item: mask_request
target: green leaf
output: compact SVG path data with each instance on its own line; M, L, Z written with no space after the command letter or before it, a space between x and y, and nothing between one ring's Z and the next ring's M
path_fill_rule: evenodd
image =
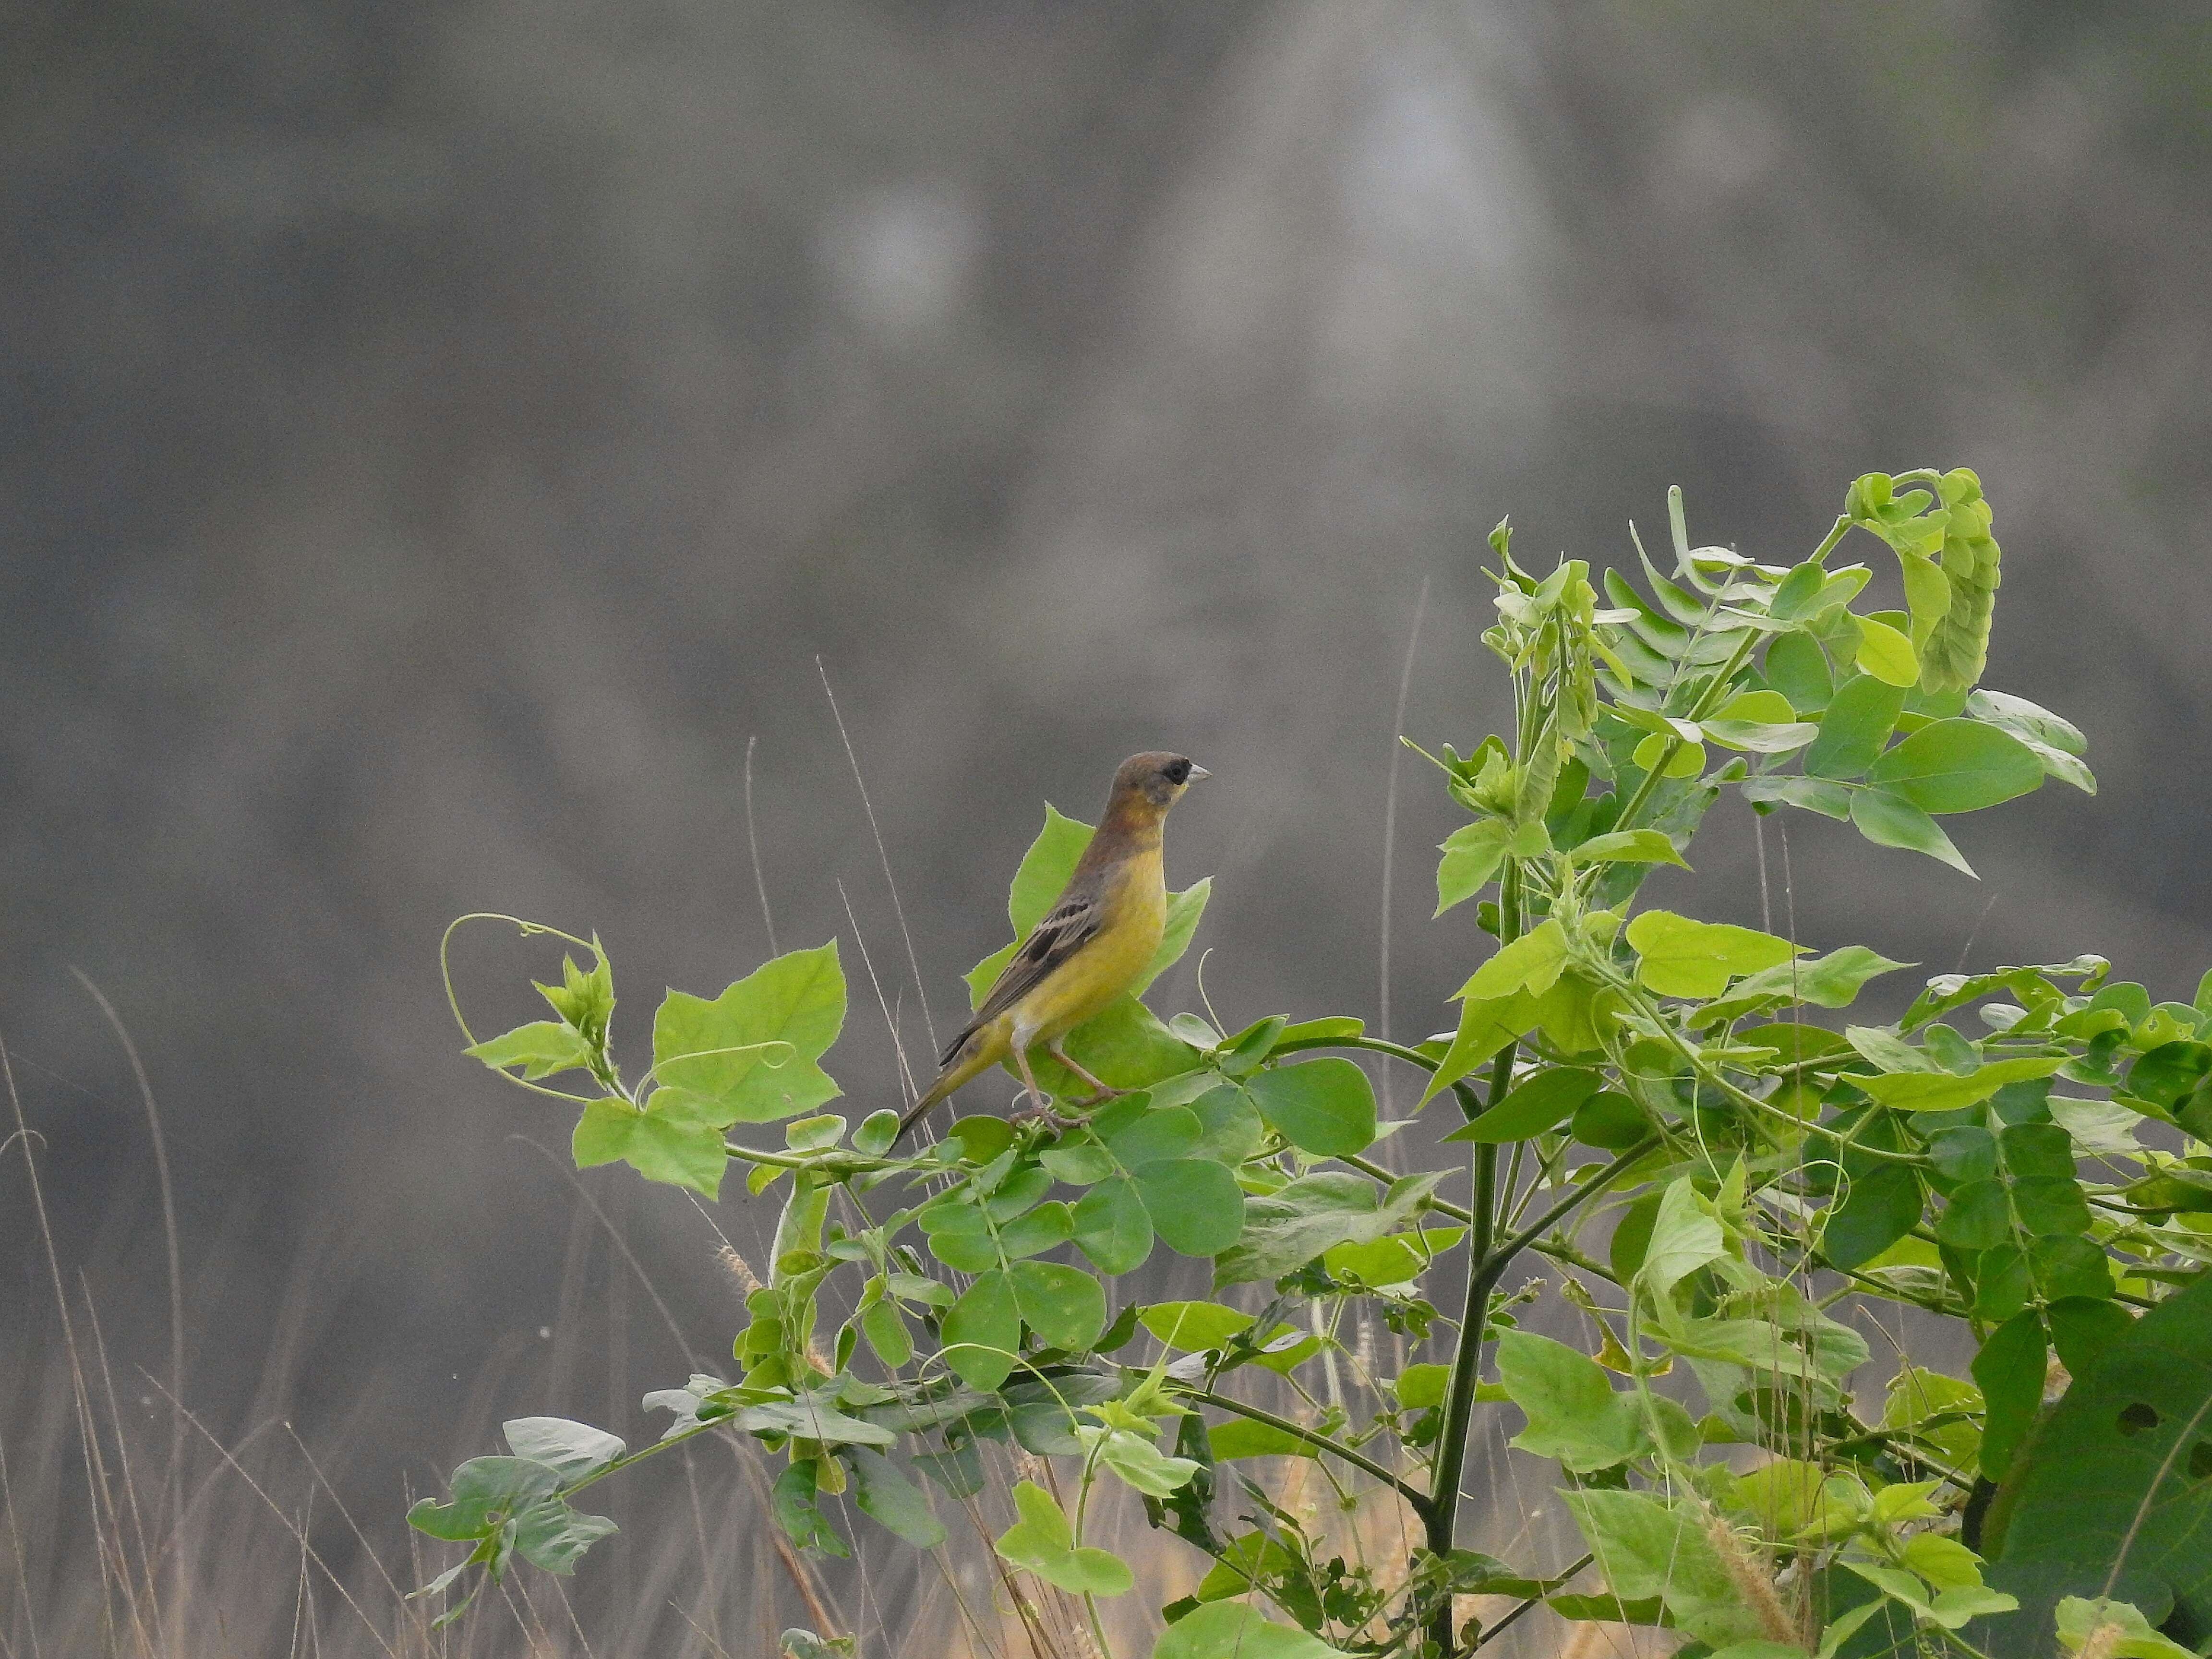
M901 1370L911 1361L914 1350L911 1334L895 1302L886 1299L875 1302L861 1310L858 1317L861 1330L871 1348L889 1370Z
M623 1160L647 1180L689 1188L711 1200L716 1199L728 1156L721 1129L711 1124L690 1121L681 1115L670 1091L662 1090L650 1097L648 1109L642 1112L612 1097L587 1104L572 1136L572 1154L580 1170Z
M1725 1255L1725 1237L1719 1224L1700 1201L1689 1177L1683 1176L1668 1185L1661 1196L1638 1275L1655 1295L1662 1297L1682 1278Z
M2202 1277L2134 1321L2014 1450L1984 1537L1990 1584L2021 1598L2024 1620L2046 1620L2059 1597L2106 1595L2136 1606L2150 1620L2198 1632L2212 1627L2212 1553L2203 1545L2212 1530L2212 1278ZM2040 1385L2042 1362L2027 1363L2024 1339L2019 1364Z
M1443 1139L1447 1140L1498 1144L1524 1139L1549 1130L1566 1119L1598 1089L1601 1080L1596 1073L1576 1068L1555 1067L1544 1070L1512 1089L1499 1103Z
M817 1505L817 1471L812 1459L793 1462L782 1471L771 1491L771 1510L780 1527L799 1547L816 1550L840 1557L849 1556L849 1550Z
M1200 1139L1191 1149L1192 1155L1206 1157L1234 1169L1255 1154L1264 1139L1267 1129L1251 1093L1234 1085L1222 1085L1193 1099L1188 1108L1200 1124Z
M1539 999L1525 991L1498 999L1469 999L1463 1003L1457 1030L1420 1098L1422 1105L1534 1026L1539 1022Z
M1708 738L1729 749L1766 754L1787 753L1806 746L1818 738L1820 728L1816 724L1802 722L1776 723L1710 718L1701 723Z
M1569 1346L1533 1333L1510 1329L1499 1335L1497 1346L1498 1376L1506 1393L1528 1417L1527 1427L1510 1442L1515 1448L1540 1457L1556 1458L1569 1473L1586 1473L1620 1464L1650 1448L1633 1395L1616 1395L1598 1364Z
M1015 1486L1013 1496L1020 1520L994 1542L997 1554L1072 1595L1119 1595L1133 1587L1133 1577L1127 1565L1110 1552L1093 1547L1076 1547L1072 1525L1057 1502L1036 1483L1024 1480Z
M1828 1212L1821 1235L1821 1249L1832 1265L1840 1269L1855 1269L1873 1260L1907 1235L1921 1218L1923 1196L1917 1176L1910 1166L1885 1163L1850 1181L1840 1204Z
M1848 945L1808 961L1786 963L1747 979L1735 986L1731 1000L1755 994L1772 994L1835 1010L1850 1006L1869 980L1917 964L1892 960L1863 945Z
M896 1443L893 1431L848 1414L841 1409L837 1396L826 1389L791 1399L768 1399L741 1407L728 1419L732 1425L747 1433L779 1435L817 1441L830 1446L859 1445L882 1448Z
M1425 1206L1442 1173L1403 1178L1380 1196L1372 1181L1351 1171L1325 1170L1296 1179L1273 1194L1253 1196L1245 1201L1245 1228L1234 1246L1217 1258L1215 1285L1280 1278L1342 1243L1367 1242L1402 1231Z
M926 1495L883 1454L859 1448L846 1454L855 1479L857 1504L860 1510L908 1543L920 1549L933 1549L945 1541L945 1528L932 1512Z
M1570 850L1569 857L1578 865L1612 861L1662 863L1688 868L1672 839L1662 831L1647 829L1605 834L1590 838Z
M1796 776L1771 774L1753 775L1743 780L1739 787L1745 799L1759 804L1778 801L1843 821L1849 817L1852 791L1845 785L1816 777Z
M1410 1409L1432 1408L1443 1403L1448 1393L1451 1366L1439 1363L1424 1362L1407 1365L1393 1385L1401 1407Z
M565 1070L586 1066L592 1053L584 1038L567 1024L553 1021L538 1021L525 1024L463 1050L495 1071L519 1066L525 1079L535 1080Z
M1880 845L1923 852L1971 876L1975 873L1945 833L1925 811L1905 799L1886 789L1869 787L1855 792L1851 799L1851 821L1867 840Z
M1980 1454L1981 1472L1991 1480L2002 1480L2041 1402L2046 1370L2047 1345L2040 1313L2032 1309L2016 1315L1986 1338L1972 1364L1972 1373L1983 1395L1987 1412Z
M1154 1228L1133 1181L1117 1175L1094 1186L1074 1207L1073 1213L1073 1241L1100 1272L1115 1276L1133 1271L1149 1257L1154 1241Z
M1674 779L1693 777L1703 772L1705 757L1702 743L1683 741L1676 736L1655 734L1644 738L1633 752L1632 763L1646 772L1663 766L1663 776Z
M571 1484L607 1466L623 1455L625 1445L620 1438L592 1425L553 1417L532 1417L507 1420L502 1425L502 1434L514 1456L543 1463L559 1471L562 1485Z
M1577 1142L1609 1151L1622 1152L1638 1144L1652 1130L1650 1118L1631 1097L1620 1091L1608 1090L1597 1092L1577 1106L1570 1123L1570 1132Z
M1984 688L1973 692L1967 701L1967 708L1975 717L2004 727L2015 735L2038 742L2070 756L2080 757L2087 753L2087 740L2081 730L2068 720L2025 699Z
M1364 1032L1364 1021L1354 1017L1336 1016L1290 1024L1277 1036L1277 1048L1293 1042L1331 1042L1357 1037Z
M1441 844L1442 857L1437 876L1438 902L1435 915L1440 915L1479 891L1496 873L1505 858L1507 844L1513 833L1513 825L1504 818L1490 818L1462 827Z
M1790 633L1777 638L1768 646L1764 663L1765 677L1770 686L1784 696L1796 715L1813 716L1826 708L1832 695L1833 684L1827 662L1818 643L1804 633Z
M1778 621L1795 621L1810 613L1826 585L1827 573L1821 565L1809 561L1794 567L1777 586L1769 599L1768 614Z
M430 1536L451 1541L467 1541L489 1535L502 1521L553 1493L563 1484L560 1469L532 1459L497 1456L472 1458L455 1468L449 1480L449 1499L443 1503L426 1498L417 1502L407 1513L410 1525Z
M1920 679L1920 665L1911 640L1906 635L1868 616L1855 617L1860 636L1855 656L1856 665L1864 672L1888 684L1902 689L1914 686Z
M1250 1077L1245 1085L1265 1121L1294 1146L1317 1157L1346 1157L1363 1152L1375 1140L1376 1106L1372 1087L1364 1070L1346 1058L1330 1056L1299 1063L1271 1066Z
M1239 1459L1270 1455L1312 1457L1316 1455L1312 1445L1282 1430L1247 1418L1237 1417L1211 1426L1207 1431L1208 1454L1215 1463Z
M1200 1158L1176 1158L1146 1163L1131 1171L1136 1188L1156 1235L1180 1255L1213 1257L1235 1244L1244 1224L1245 1198L1231 1172L1220 1164Z
M2099 1650L2118 1659L2197 1659L2191 1650L2156 1632L2141 1611L2130 1604L2098 1597L2067 1596L2057 1604L2056 1626L2060 1641L2069 1653L2076 1655L2087 1644L2093 1634L2105 1625L2118 1626L2121 1639Z
M1007 1271L1020 1316L1047 1346L1077 1353L1086 1352L1106 1328L1106 1305L1103 1288L1096 1278L1072 1266L1025 1260L1015 1261Z
M611 966L595 934L591 946L596 961L589 972L579 969L571 957L563 954L562 986L555 987L533 981L533 985L563 1022L581 1035L587 1047L596 1049L605 1046L615 1001L611 981Z
M1343 1652L1306 1632L1267 1621L1258 1609L1242 1601L1225 1600L1207 1602L1167 1627L1153 1650L1153 1659L1346 1659Z
M825 1114L793 1121L785 1126L786 1146L795 1152L821 1151L836 1146L842 1139L848 1120L836 1114Z
M1551 988L1565 966L1568 949L1564 930L1557 919L1548 919L1530 932L1501 947L1455 994L1455 1000L1491 1000L1510 996L1522 990L1538 995Z
M734 983L712 1001L672 990L656 1015L653 1035L655 1074L667 1093L691 1120L724 1128L736 1122L769 1122L810 1112L842 1092L817 1062L837 1037L846 1012L846 988L835 939L818 948L786 953Z
M1721 994L1731 977L1759 972L1801 954L1803 948L1770 934L1731 925L1700 922L1663 910L1650 910L1632 918L1626 932L1629 944L1639 952L1638 980L1660 994L1705 999Z
M1931 814L1957 813L1986 807L2033 791L2043 781L2043 765L2019 738L1996 726L1972 720L1939 720L1911 733L1875 761L1869 775L1870 781Z
M1747 1605L1705 1528L1698 1506L1691 1503L1674 1509L1647 1493L1608 1490L1585 1490L1564 1494L1566 1505L1614 1594L1626 1602L1659 1597L1679 1626L1716 1648L1760 1638L1765 1634L1758 1614Z
M618 1531L617 1525L606 1517L577 1512L562 1502L549 1499L532 1506L515 1517L515 1552L542 1570L561 1575L572 1574L576 1563L592 1544Z
M944 1361L969 1386L987 1391L999 1388L1010 1375L1020 1345L1020 1317L1012 1287L1004 1270L994 1269L981 1273L946 1314L942 1328Z
M2007 1084L2051 1076L2064 1063L2062 1056L2026 1056L1987 1063L1965 1077L1944 1072L1917 1072L1851 1079L1852 1082L1878 1103L1895 1109L1913 1111L1946 1111L1975 1104L1987 1099Z
M1437 1254L1452 1247L1465 1235L1466 1228L1454 1226L1425 1229L1364 1242L1335 1245L1323 1254L1324 1264L1334 1277L1355 1278L1366 1285L1377 1288L1407 1282L1425 1271Z
M1833 696L1820 721L1820 734L1805 755L1804 770L1810 776L1845 780L1862 777L1879 757L1903 709L1904 690L1868 674L1848 678Z
M1195 1112L1184 1106L1146 1107L1132 1111L1137 1102L1125 1099L1101 1113L1091 1126L1115 1159L1125 1167L1187 1155L1196 1146L1203 1133Z
M1100 1438L1100 1461L1128 1486L1152 1498L1165 1498L1188 1482L1201 1466L1194 1460L1168 1456L1139 1435L1123 1429L1103 1432L1093 1428L1081 1431L1087 1437Z
M1158 1303L1144 1308L1138 1316L1139 1322L1164 1344L1180 1352L1194 1352L1224 1348L1231 1337L1253 1324L1254 1316L1206 1300Z

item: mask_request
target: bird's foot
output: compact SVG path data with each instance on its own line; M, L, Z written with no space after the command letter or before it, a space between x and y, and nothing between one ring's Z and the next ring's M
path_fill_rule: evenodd
M1080 1121L1063 1114L1049 1098L1040 1094L1030 1096L1031 1103L1015 1111L1010 1115L1009 1121L1017 1126L1040 1121L1050 1124L1056 1132L1065 1133L1077 1127Z

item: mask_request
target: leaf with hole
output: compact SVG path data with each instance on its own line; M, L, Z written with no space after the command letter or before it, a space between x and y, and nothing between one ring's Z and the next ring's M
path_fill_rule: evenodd
M2112 1340L2013 1455L1984 1537L1990 1584L2020 1595L2027 1618L2045 1627L2058 1597L2109 1593L2160 1624L2173 1617L2192 1630L2212 1629L2212 1554L2203 1540L2212 1534L2212 1279L2203 1278L2152 1309ZM2024 1340L2008 1379L2027 1373L2039 1393L2042 1365L2034 1344Z

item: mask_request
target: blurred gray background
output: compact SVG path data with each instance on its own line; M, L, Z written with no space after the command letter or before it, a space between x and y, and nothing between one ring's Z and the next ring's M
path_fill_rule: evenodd
M2187 996L2212 956L2205 822L2212 491L2212 31L2192 3L1449 3L678 0L362 5L115 2L12 9L0 69L0 1027L35 1132L63 1278L98 1306L118 1376L167 1375L167 1285L151 1155L131 1069L71 967L102 987L139 1045L169 1139L185 1279L187 1401L226 1441L289 1419L380 1524L507 1413L550 1408L640 1434L636 1395L688 1367L558 1170L514 1136L564 1147L568 1122L461 1057L437 977L438 933L460 911L507 910L605 939L633 1052L664 983L711 994L769 954L745 841L748 743L763 877L783 946L840 937L856 994L834 1071L857 1114L894 1100L891 1048L859 945L916 1047L962 1007L958 974L1005 938L1004 887L1048 800L1087 817L1123 753L1173 746L1214 769L1170 834L1173 883L1213 875L1204 988L1224 1018L1380 1012L1377 970L1395 700L1425 584L1404 730L1464 745L1504 720L1481 538L1510 511L1525 556L1619 561L1681 483L1696 538L1789 563L1823 533L1857 471L1969 464L1983 475L2006 561L1988 681L2075 717L2101 781L1956 822L1982 884L1800 815L1789 826L1798 930L1942 968L2104 951L2161 995ZM1429 926L1433 847L1455 815L1410 755L1398 775L1390 1028L1421 1035L1484 947L1466 910ZM58 1436L53 1296L18 1156L0 1176L0 1433ZM603 1170L584 1180L658 1278L695 1351L724 1357L738 1310L684 1199ZM558 957L487 928L457 950L462 994L491 1030ZM1747 811L1718 809L1686 897L1718 916L1758 919ZM827 672L877 812L922 975L918 988L823 685ZM753 1250L769 1218L730 1185L720 1224ZM1196 1006L1195 951L1163 1006Z

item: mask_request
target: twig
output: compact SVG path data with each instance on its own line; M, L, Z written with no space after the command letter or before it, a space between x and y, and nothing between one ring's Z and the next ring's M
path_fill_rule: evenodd
M105 993L82 969L71 966L71 973L97 1004L125 1052L142 1097L155 1161L163 1219L168 1276L172 1387L180 1397L185 1390L185 1342L182 1310L180 1253L172 1180L160 1116L146 1070L129 1032ZM183 1425L172 1418L169 1477L173 1530L180 1530L183 1523L182 1462ZM181 1574L177 1582L180 1590L184 1583Z
M744 797L746 830L752 869L771 955L781 955L775 935L757 834L753 806L752 764L754 749L757 740L757 734L748 738L744 769Z
M848 760L873 838L906 950L933 1054L937 1051L938 1045L918 958L890 863L887 850L869 799L856 754L838 708L823 665L817 655L817 667Z

